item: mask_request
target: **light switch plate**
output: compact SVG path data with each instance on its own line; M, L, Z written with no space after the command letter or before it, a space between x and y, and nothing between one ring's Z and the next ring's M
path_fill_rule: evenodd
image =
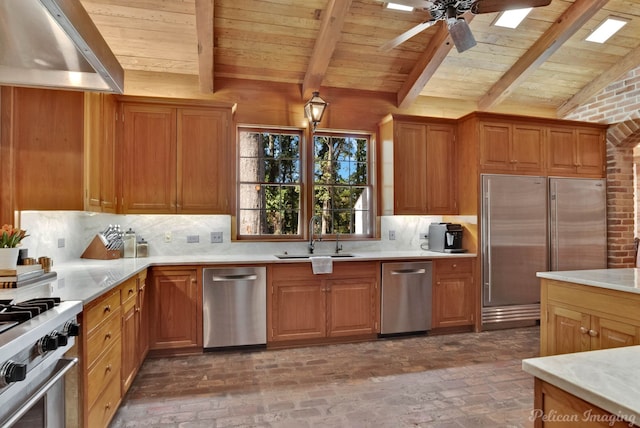
M65 238L58 238L57 243L58 248L64 248L65 246Z
M395 240L396 238L395 230L389 230L389 240Z
M187 235L187 243L199 243L199 235Z

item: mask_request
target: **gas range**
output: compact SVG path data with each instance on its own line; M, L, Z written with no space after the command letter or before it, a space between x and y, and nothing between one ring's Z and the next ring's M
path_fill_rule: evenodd
M43 399L54 383L58 383L60 377L76 363L75 359L66 360L63 355L75 344L75 338L79 333L79 327L75 319L82 310L82 301L62 301L55 297L44 297L18 302L0 299L0 400L3 404L0 408L0 427L11 426L17 421L30 411L30 404L39 393Z

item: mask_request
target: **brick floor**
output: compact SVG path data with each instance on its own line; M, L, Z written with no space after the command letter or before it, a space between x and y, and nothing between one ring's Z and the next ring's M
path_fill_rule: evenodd
M529 417L533 404L533 378L521 370L521 359L539 355L539 327L440 336L422 336L362 343L250 352L214 352L196 356L147 359L112 422L111 427L275 427L282 428L327 427L369 428L434 427L476 428L481 427L533 427Z

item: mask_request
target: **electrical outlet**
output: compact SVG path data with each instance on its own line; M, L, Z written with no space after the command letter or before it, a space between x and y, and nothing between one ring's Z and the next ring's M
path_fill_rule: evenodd
M421 233L420 234L419 239L424 239L424 240L428 239L428 232L423 232Z
M389 240L395 240L396 238L395 230L389 230Z
M210 235L211 243L222 243L223 241L223 232L211 232L211 237Z
M172 240L172 233L170 232L165 232L164 237L164 242L171 242Z
M187 235L187 243L199 243L199 235Z
M57 243L57 247L60 248L64 248L65 246L65 239L63 238L58 238Z

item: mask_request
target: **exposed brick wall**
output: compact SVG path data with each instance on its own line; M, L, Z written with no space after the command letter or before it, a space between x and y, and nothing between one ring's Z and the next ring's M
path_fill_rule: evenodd
M638 157L634 160L634 149L640 142L640 67L631 71L619 81L610 85L594 97L592 101L581 106L565 117L567 119L610 124L607 136L607 175L608 245L608 263L610 268L623 267L635 266L635 246L634 239L638 229L636 225L640 219L635 198L637 178L634 173L639 170Z

